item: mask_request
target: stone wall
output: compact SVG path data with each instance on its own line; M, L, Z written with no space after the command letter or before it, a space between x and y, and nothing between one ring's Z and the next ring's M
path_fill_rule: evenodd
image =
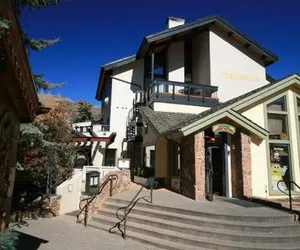
M50 217L54 217L59 215L60 213L60 204L61 196L59 195L54 195L50 197L50 202L48 199L44 199L43 203L45 208L45 217L49 218Z
M131 186L130 170L122 170L118 171L113 171L108 173L103 179L106 180L109 176L113 177L112 182L108 182L103 188L100 194L94 197L95 198L91 201L92 197L87 197L90 199L82 201L80 207L83 208L87 205L85 204L90 201L90 202L88 206L87 213L88 219L100 209L102 205L106 200L110 198L110 194L115 195L122 192L129 190ZM78 222L83 222L85 215L85 210L84 208L78 218Z
M251 160L251 138L248 136L242 133L241 134L241 146L242 162L242 166L243 186L243 196L249 197L252 196L252 179Z
M248 197L252 196L252 182L251 159L251 138L245 134L244 134L239 131L231 138L232 146L231 162L232 182L232 193L233 197L239 198Z
M181 144L181 165L180 188L180 193L183 195L196 200L205 200L205 147L204 132L200 132L198 133L189 135L183 138Z

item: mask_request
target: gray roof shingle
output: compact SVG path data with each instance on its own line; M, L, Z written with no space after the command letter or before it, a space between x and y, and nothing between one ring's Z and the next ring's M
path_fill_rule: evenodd
M177 130L185 126L205 117L218 111L231 105L244 99L261 91L273 85L275 85L282 81L284 79L289 77L293 75L297 75L300 76L299 74L292 74L265 85L252 91L246 93L235 98L231 99L212 108L196 115L195 115L189 119L186 119L181 122L180 122L169 128L169 130L164 133L169 132Z
M166 132L171 128L177 124L178 124L186 120L188 120L198 115L194 114L181 113L165 112L161 112L155 111L148 107L140 107L140 113L147 119L148 119L158 132L160 134L162 134Z

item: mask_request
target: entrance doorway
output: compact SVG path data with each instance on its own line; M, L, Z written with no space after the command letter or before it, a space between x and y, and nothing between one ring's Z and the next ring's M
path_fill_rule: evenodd
M227 162L226 164L227 158L227 134L219 134L216 138L210 130L206 134L206 192L206 196L208 200L212 201L214 196L226 196L226 172Z
M224 149L221 147L215 147L217 148L212 148L211 152L213 173L212 180L213 178L213 195L216 196L225 196L226 194L225 178L224 163Z

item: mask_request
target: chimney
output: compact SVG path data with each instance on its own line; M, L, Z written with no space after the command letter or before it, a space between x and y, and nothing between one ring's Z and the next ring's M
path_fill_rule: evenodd
M185 19L174 17L168 17L166 20L166 28L168 29L178 26L185 24Z

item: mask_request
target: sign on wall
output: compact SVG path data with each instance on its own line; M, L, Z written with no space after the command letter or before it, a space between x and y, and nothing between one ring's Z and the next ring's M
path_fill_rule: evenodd
M228 133L232 135L234 135L236 131L236 128L234 126L227 124L217 124L212 127L212 131L216 134L223 132Z
M129 169L130 167L130 159L118 159L118 168L121 169Z

